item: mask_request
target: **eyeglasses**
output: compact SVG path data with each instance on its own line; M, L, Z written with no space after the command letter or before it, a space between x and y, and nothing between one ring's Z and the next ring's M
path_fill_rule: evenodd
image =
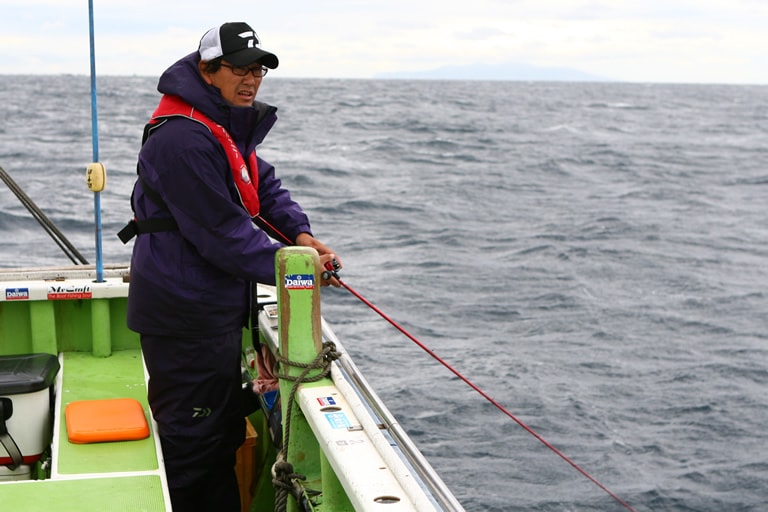
M234 75L243 77L248 75L249 73L258 78L265 76L268 72L268 68L264 66L260 66L252 68L243 66L235 66L222 62L221 66L229 68Z

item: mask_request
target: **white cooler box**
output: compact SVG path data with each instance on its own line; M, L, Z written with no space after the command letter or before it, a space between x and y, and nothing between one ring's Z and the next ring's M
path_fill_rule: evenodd
M0 465L0 483L12 481L24 480L28 480L32 479L31 473L32 469L30 465L22 465L13 470L10 469L4 465Z
M57 357L50 354L27 354L23 355L0 356L0 464L13 469L17 466L32 464L40 459L51 439L52 431L53 384L60 367Z

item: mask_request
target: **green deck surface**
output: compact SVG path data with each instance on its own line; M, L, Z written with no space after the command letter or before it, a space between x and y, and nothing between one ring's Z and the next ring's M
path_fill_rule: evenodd
M57 462L59 475L121 472L149 471L158 469L158 460L155 449L154 434L143 440L85 444L73 444L68 441L64 412L67 404L74 401L119 398L134 398L142 404L148 422L150 421L142 359L140 350L115 351L110 357L100 358L88 353L66 352L63 359L63 382L60 390L61 400L59 442Z
M94 356L90 353L66 352L63 357L60 410L56 411L60 420L58 450L53 456L58 468L58 475L49 480L9 482L0 484L0 510L19 512L45 511L114 512L136 511L161 512L166 510L162 479L158 469L158 460L153 433L147 439L135 441L82 444L69 443L64 413L66 405L72 401L118 398L134 398L142 404L146 419L150 421L142 359L140 350L122 350L104 358ZM144 471L156 473L140 474L124 474Z
M30 481L1 485L0 490L2 510L17 512L48 511L97 512L111 511L118 512L160 512L165 510L161 478L156 475L146 475L115 478L96 478L90 479Z

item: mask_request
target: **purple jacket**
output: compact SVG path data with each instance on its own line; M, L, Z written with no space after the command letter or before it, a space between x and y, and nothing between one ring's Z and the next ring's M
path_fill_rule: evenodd
M136 218L140 220L168 217L170 212L179 227L178 231L141 234L136 238L132 256L127 314L127 327L140 333L176 337L198 337L236 330L246 324L249 311L250 282L274 283L274 256L281 245L273 242L256 226L239 202L226 154L214 135L203 125L195 121L180 117L171 119L152 132L139 153L138 172L144 182L162 198L169 210L164 210L145 195L141 182L137 182L134 188L133 202ZM261 143L276 120L276 108L257 102L252 107L235 107L227 105L216 88L205 83L196 68L200 56L195 52L176 62L160 77L158 89L161 93L177 95L228 130L244 156ZM311 233L308 218L275 176L273 166L259 158L259 193L262 216L293 241L302 232Z

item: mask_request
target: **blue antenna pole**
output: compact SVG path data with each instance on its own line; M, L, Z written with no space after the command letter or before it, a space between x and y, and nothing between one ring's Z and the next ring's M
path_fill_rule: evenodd
M89 0L90 57L91 108L92 114L92 127L93 163L99 162L98 133L97 98L96 89L95 51L94 34L94 23L93 0ZM102 234L102 229L100 192L96 191L94 195L95 237L96 262L97 282L104 282L103 271Z

